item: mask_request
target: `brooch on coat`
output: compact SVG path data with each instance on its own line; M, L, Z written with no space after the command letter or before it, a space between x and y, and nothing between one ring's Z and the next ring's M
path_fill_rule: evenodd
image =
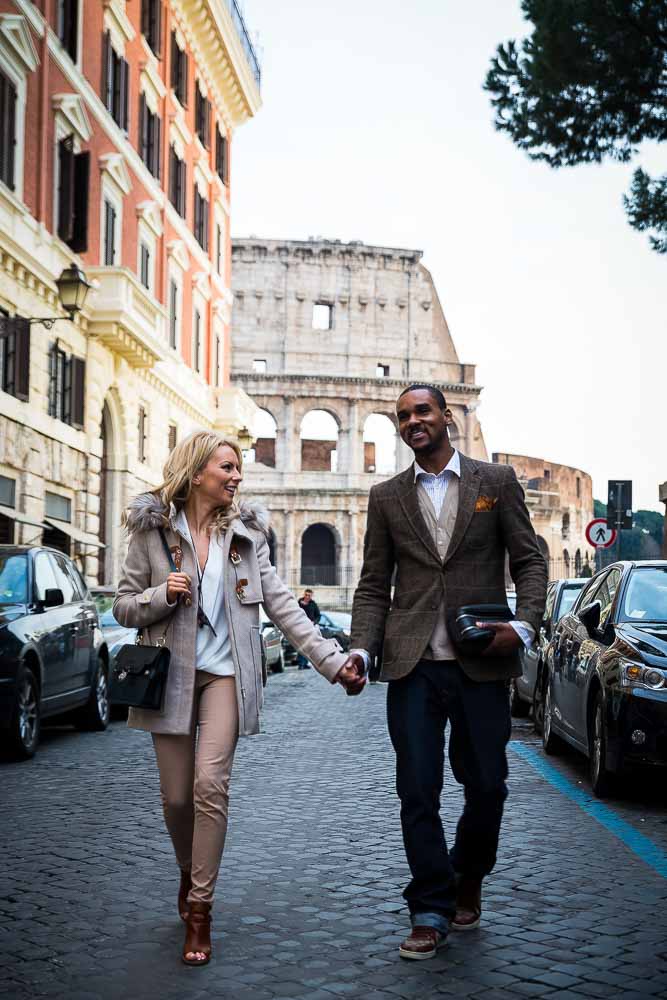
M230 559L233 565L239 565L242 561L239 553L235 546L230 547Z
M498 497L494 497L481 495L476 499L475 512L488 512L492 510L497 503Z
M236 586L236 593L239 600L242 601L245 599L245 588L248 584L248 579L239 579Z

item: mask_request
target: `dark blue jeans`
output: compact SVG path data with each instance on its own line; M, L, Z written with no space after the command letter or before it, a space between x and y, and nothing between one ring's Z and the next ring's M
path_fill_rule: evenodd
M417 914L437 914L450 919L455 913L456 894L455 873L481 879L494 868L505 797L507 772L506 746L512 730L507 687L505 681L473 682L467 677L456 661L420 661L407 677L388 683L387 711L389 732L397 759L397 790L401 803L401 820L404 843L412 879L403 894L413 918ZM443 786L445 725L450 721L449 758L454 778L464 787L465 807L459 820L454 846L449 854L440 815L440 799Z

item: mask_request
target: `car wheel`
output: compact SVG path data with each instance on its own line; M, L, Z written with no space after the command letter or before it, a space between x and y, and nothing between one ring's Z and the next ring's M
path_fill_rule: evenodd
M34 756L39 740L41 717L39 687L35 674L25 663L21 663L18 670L15 705L9 729L4 736L4 748L9 756L14 759L29 759Z
M604 709L602 692L598 691L589 725L589 765L592 790L595 796L599 798L604 798L612 794L615 784L615 776L607 770L606 764L607 758L607 748L606 733L604 723Z
M284 672L285 667L284 654L281 648L278 660L272 665L271 671L274 673L280 673Z
M529 714L530 706L527 702L523 701L520 697L517 689L515 680L512 678L509 682L509 698L511 715L516 718L524 718Z
M103 658L99 656L88 701L77 717L77 724L80 729L92 731L98 731L105 730L109 722L110 710L108 687L107 667Z
M562 741L553 731L553 698L551 681L547 677L543 698L543 711L542 742L544 751L549 755L555 755L562 751L563 745Z

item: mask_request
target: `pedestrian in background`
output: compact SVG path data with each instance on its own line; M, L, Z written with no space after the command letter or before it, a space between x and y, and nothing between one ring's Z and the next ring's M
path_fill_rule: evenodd
M299 605L313 624L319 623L321 615L319 607L314 599L314 593L312 589L306 589L303 595L298 601ZM308 659L299 652L297 656L297 665L298 669L308 669L310 666Z
M407 959L431 959L445 940L449 929L468 932L479 926L482 908L482 880L494 867L507 787L506 746L511 730L507 680L521 674L520 647L530 645L540 625L546 597L547 568L538 546L522 490L512 467L472 460L451 446L448 429L454 419L439 388L413 383L399 397L396 408L399 433L416 457L409 469L370 490L362 572L353 602L350 664L361 674L381 654L381 680L388 682L387 705L388 728L396 756L397 791L400 798L403 839L412 879L404 892L413 928L398 950ZM477 642L491 641L483 651L467 649L453 627L460 606L506 605L505 576L506 556L517 593L516 621L478 622ZM465 804L451 852L447 848L440 812L443 782L445 726L450 722L449 757L454 777L464 787ZM491 628L494 639L488 640L481 628ZM358 693L353 683L347 693Z
M114 616L122 625L141 629L141 641L147 645L164 635L171 657L163 708L159 711L130 708L128 725L151 732L156 753L164 815L181 873L177 908L187 927L182 959L187 965L204 965L210 960L210 912L227 829L230 776L238 736L257 734L263 695L263 661L258 608L261 601L271 619L330 682L343 684L356 677L354 670L342 669L346 658L334 639L324 639L270 565L266 513L256 505L238 501L237 494L242 478L242 455L237 445L211 432L199 430L178 444L168 457L161 486L134 499L124 517L129 534L129 546L113 608ZM172 572L161 529L179 572Z

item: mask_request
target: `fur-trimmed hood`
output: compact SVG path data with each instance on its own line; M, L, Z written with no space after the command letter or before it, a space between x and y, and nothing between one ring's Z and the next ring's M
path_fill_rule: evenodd
M173 503L167 508L155 493L148 492L140 495L133 499L127 509L126 526L129 533L151 530L169 525L173 526L178 511ZM246 500L240 500L239 520L248 528L260 531L268 538L269 534L269 513L261 504Z

